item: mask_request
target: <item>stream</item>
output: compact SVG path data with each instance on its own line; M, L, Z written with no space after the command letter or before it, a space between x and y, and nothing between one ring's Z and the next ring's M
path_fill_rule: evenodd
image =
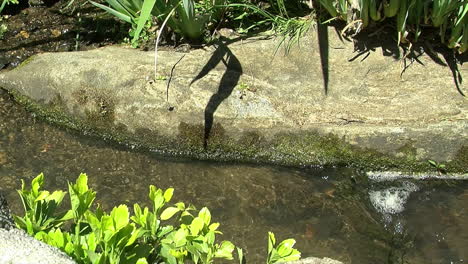
M0 89L0 188L7 196L13 213L22 214L21 202L16 192L21 186L21 179L29 181L41 172L45 174L46 190L66 189L67 181L74 181L82 171L88 174L90 187L97 191L97 201L107 210L122 203L129 205L136 203L148 205L148 186L152 184L164 189L170 187L175 187L173 202L181 201L195 205L199 209L206 205L212 213L214 221L221 223L220 230L224 232L217 241L226 239L243 248L247 259L247 263L265 263L268 231L274 232L278 240L294 237L303 256L328 257L352 264L383 264L404 263L419 264L442 263L453 264L468 263L468 181L418 181L370 182L358 171L348 168L318 168L298 169L281 167L194 161L164 157L128 146L122 146L55 127L42 121L11 100L8 94Z

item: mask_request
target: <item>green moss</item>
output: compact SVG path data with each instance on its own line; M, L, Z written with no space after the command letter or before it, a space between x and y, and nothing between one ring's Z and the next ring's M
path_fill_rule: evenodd
M22 62L21 61L20 65L19 65L14 69L16 70L21 69L19 68L23 67L27 65L34 60L35 60L35 59L37 55L33 55L29 57Z
M89 96L86 90L85 89L81 89L74 92L73 91L72 97L74 97L77 103L78 102L80 104L86 104L88 102Z
M204 125L202 124L191 124L184 122L180 122L178 129L179 134L178 137L180 138L181 142L182 143L186 145L192 149L196 149L200 150L203 149L204 133Z
M446 164L446 170L449 172L458 172L467 173L468 171L468 167L467 169L468 163L468 146L462 146L456 154L454 159Z
M397 156L400 156L405 157L408 159L416 161L417 159L417 149L414 147L413 147L412 143L407 143L401 147L397 150Z
M102 96L93 96L88 100L92 100L92 108L85 111L87 122L91 123L90 124L99 128L107 128L113 125L115 118L115 104L112 99L108 99L108 97Z
M365 170L395 170L413 172L420 172L435 171L426 160L417 160L416 149L409 143L396 151L401 154L396 156L383 154L373 149L366 149L350 145L343 139L331 134L323 135L316 131L311 131L299 134L293 133L284 133L275 135L268 139L255 132L245 133L235 139L228 135L228 131L219 123L215 123L211 129L207 150L203 146L205 129L204 124L192 124L181 122L178 127L178 134L171 137L163 136L152 130L142 128L130 133L124 124L116 125L114 118L114 105L111 99L104 101L103 97L87 95L83 102L92 105L94 110L87 111L85 120L73 119L64 114L62 100L58 97L47 107L38 105L16 92L10 92L18 102L45 119L60 126L97 135L103 138L120 143L135 145L154 150L165 154L205 160L232 161L263 163L291 166L348 166ZM468 161L468 147L463 146L453 160L447 163L447 172L466 172Z

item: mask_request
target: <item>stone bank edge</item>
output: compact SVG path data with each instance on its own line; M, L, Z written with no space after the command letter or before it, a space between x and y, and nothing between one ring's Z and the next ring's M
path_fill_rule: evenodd
M399 173L425 173L434 174L438 171L426 160L418 160L414 154L415 150L410 146L403 150L403 155L396 156L379 152L377 149L363 148L347 143L344 139L332 134L325 135L315 131L293 133L287 132L275 135L273 139L266 141L261 135L250 132L237 139L231 138L224 133L220 125L214 124L208 149L204 149L200 139L203 135L204 128L202 124L197 125L182 123L179 127L179 134L175 139L160 135L150 134L132 134L118 129L110 123L96 125L95 122L77 119L65 113L64 106L59 103L44 105L36 102L14 90L6 90L9 94L29 111L41 118L60 127L72 129L90 135L97 136L111 142L132 146L166 156L203 160L229 162L242 162L258 164L268 164L295 167L328 167L339 166L356 168L366 171L399 171ZM444 164L448 173L456 175L465 175L468 170L468 146L462 146L453 160L439 163Z

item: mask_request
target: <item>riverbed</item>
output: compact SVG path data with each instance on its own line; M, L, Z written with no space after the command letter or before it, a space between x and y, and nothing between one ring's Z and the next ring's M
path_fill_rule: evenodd
M174 202L181 201L193 204L199 209L206 205L213 213L213 220L221 223L220 229L224 234L218 240L227 239L244 249L248 263L261 263L265 261L267 244L267 231L275 232L278 240L294 237L303 256L329 257L348 263L364 264L397 263L427 264L432 263L466 263L468 259L468 181L419 181L371 182L359 171L349 168L291 168L245 164L206 162L194 161L162 156L131 146L122 146L90 136L52 126L37 118L14 102L6 92L0 89L0 189L4 191L15 214L22 214L20 200L15 190L21 187L20 179L29 181L42 171L45 175L46 187L51 190L66 189L67 181L74 181L81 172L88 174L91 187L97 192L97 200L106 210L122 203L130 205L136 203L148 205L148 185L153 184L160 188L175 187Z

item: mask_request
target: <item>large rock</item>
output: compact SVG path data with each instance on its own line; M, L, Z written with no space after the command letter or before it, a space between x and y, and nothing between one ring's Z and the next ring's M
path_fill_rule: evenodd
M321 63L315 33L303 39L300 47L294 47L288 55L274 54L277 42L273 40L249 39L232 43L227 46L218 45L183 53L175 51L159 51L158 72L155 79L153 68L154 54L118 46L112 46L84 52L40 54L32 58L17 69L0 74L0 86L8 90L38 113L64 125L97 133L105 137L132 144L142 145L159 152L206 159L256 161L290 165L352 165L371 168L392 168L414 170L430 170L427 158L446 163L449 170L463 172L468 171L467 100L455 89L450 69L433 62L430 57L422 55L401 75L402 63L389 56L383 56L380 47L363 60L348 61L353 55L354 45L349 42L342 42L330 31L329 86L324 88ZM459 89L468 94L466 85L462 83ZM464 72L468 69L464 63L459 72Z
M308 257L308 258L301 259L296 261L292 261L284 263L285 264L342 264L344 263L333 259L327 258L326 257L324 258Z
M59 250L40 241L39 241L28 235L22 230L15 228L5 197L4 197L0 191L0 264L76 264L69 256Z
M0 190L0 229L4 229L9 230L16 227L15 226L15 225L6 199Z
M17 229L12 229L8 230L0 228L0 264L73 264L77 263L74 261L64 253L57 249L33 238L25 233L24 231Z

